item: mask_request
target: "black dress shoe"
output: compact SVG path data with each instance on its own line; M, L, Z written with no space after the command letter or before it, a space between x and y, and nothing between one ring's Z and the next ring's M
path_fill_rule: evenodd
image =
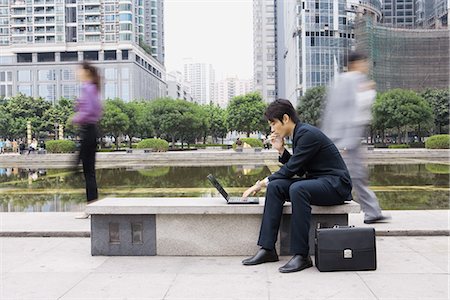
M247 265L256 265L268 262L275 262L279 260L278 256L275 249L273 250L268 250L261 248L253 257L249 258L246 259L242 261L242 264Z
M298 255L294 255L285 265L279 268L280 273L288 273L300 271L302 270L313 266L312 261L309 255L307 256Z
M390 216L381 215L381 216L372 219L368 219L364 220L364 222L365 224L380 223L388 222L391 218Z

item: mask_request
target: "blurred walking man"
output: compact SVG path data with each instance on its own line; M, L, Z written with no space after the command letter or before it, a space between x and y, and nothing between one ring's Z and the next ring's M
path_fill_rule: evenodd
M327 101L322 120L322 130L335 144L339 149L344 151L343 156L349 170L351 176L354 189L357 195L356 201L360 204L364 214L364 223L368 224L373 223L386 221L390 218L383 215L377 198L373 191L368 188L368 172L367 168L364 164L365 155L361 145L361 140L364 136L366 127L371 121L371 110L376 94L374 81L369 81L367 75L369 71L369 60L365 54L358 52L353 52L349 54L348 63L348 72L340 75L333 86L329 89Z

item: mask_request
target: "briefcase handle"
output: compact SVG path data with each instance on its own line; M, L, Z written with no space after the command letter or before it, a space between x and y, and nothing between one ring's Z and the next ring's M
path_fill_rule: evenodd
M352 225L344 226L340 225L335 225L331 228L353 228L356 226Z

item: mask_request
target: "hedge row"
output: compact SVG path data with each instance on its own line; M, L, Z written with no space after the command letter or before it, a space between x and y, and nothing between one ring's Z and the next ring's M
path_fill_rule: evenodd
M152 151L159 152L165 152L167 151L169 147L169 143L165 140L157 138L152 138L148 139L145 139L140 141L136 146L137 149L151 149Z
M50 140L45 143L46 149L48 153L70 153L75 152L76 148L76 146L75 142L68 140Z
M428 138L425 143L425 147L428 149L449 149L450 147L450 135L446 134L441 134L443 135L435 135Z

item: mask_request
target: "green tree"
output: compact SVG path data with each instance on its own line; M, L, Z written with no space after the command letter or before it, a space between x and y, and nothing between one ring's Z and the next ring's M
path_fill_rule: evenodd
M32 134L36 136L40 132L46 130L47 123L44 117L45 112L51 108L51 103L41 98L34 98L26 96L22 94L19 94L7 100L3 100L2 111L2 117L6 120L1 122L0 127L2 131L0 134L10 138L26 137L27 121L31 121L32 130Z
M414 91L398 89L394 89L378 95L373 107L374 125L379 129L389 129L393 128L397 129L399 140L401 143L402 128L405 135L405 142L408 142L408 127L417 126L427 126L432 116L432 112L428 103Z
M307 90L305 94L299 99L299 105L297 106L297 110L299 117L302 122L310 124L314 126L319 126L323 107L325 103L326 97L326 88L322 86L318 86Z
M434 132L438 134L449 133L449 114L450 98L450 94L448 89L441 89L443 90L435 89L428 89L420 94L430 105L433 111L434 116Z
M52 106L44 113L43 118L45 122L45 130L49 132L53 132L59 129L60 124L64 125L64 131L66 135L71 135L75 134L73 126L67 126L67 122L74 113L74 101L66 98L61 98L56 104Z
M128 126L121 134L126 135L129 137L129 146L131 149L132 138L141 136L141 132L140 123L142 111L142 103L134 101L125 103L121 98L116 98L114 99L108 99L107 101L114 104L117 107L124 113L127 115L129 122Z
M210 104L203 106L206 112L209 125L208 128L208 135L211 135L215 143L220 137L222 140L222 142L228 131L226 121L226 110L221 108L217 105Z
M130 124L130 120L126 113L124 113L118 105L118 102L115 100L106 100L104 106L104 111L102 120L100 122L100 126L102 134L107 134L112 136L115 138L116 148L117 150L119 147L119 136L123 135L127 130Z
M204 124L203 120L205 116L200 108L197 104L192 103L182 100L176 100L168 98L162 98L150 102L150 108L148 113L151 117L151 120L153 124L153 129L157 137L168 137L172 142L173 147L178 139L182 141L182 148L185 141L189 143L194 139L201 136Z
M259 93L250 93L248 94L234 97L229 104L227 108L227 121L228 129L246 133L248 138L251 132L258 131L264 131L268 124L264 118L264 113L266 108L266 104L263 101Z

